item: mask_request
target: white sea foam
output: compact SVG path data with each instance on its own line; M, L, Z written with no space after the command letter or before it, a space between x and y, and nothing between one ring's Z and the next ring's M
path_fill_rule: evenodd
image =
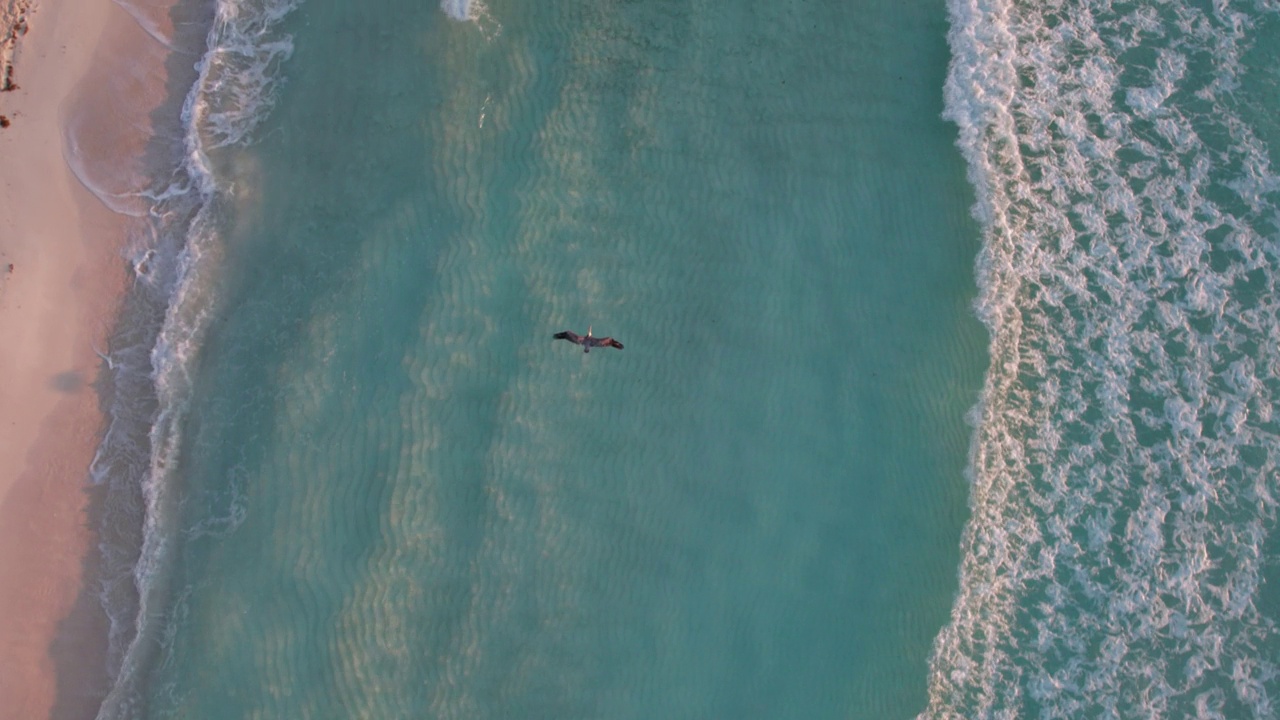
M184 162L172 177L157 178L154 189L143 193L151 226L131 252L137 272L133 295L139 318L127 318L111 349L116 402L108 432L94 462L93 474L103 482L139 485L142 520L141 550L128 573L134 592L123 592L122 552L108 542L103 598L111 623L114 684L98 715L105 720L137 715L146 676L173 625L170 614L176 606L170 584L173 541L182 533L172 476L179 464L183 425L192 388L191 371L217 303L215 279L220 261L223 205L229 202L229 182L217 176L209 154L222 147L250 142L254 128L271 109L280 80L280 66L293 49L289 38L278 31L279 22L299 4L299 0L219 0L197 79L184 102L181 118L186 129ZM233 531L245 515L242 499L234 486L227 515L189 529L187 535ZM137 601L125 611L130 594Z
M472 8L477 4L470 0L441 0L441 8L446 15L452 19L459 21L477 20L479 7Z
M440 6L443 13L452 20L460 22L469 22L474 24L480 31L485 38L491 40L501 33L502 27L491 15L487 6L483 0L441 0Z
M117 5L127 12L144 31L163 46L174 49L174 39L154 16L148 13L147 9L136 3L125 0L113 0Z
M1272 717L1279 682L1273 620L1257 608L1263 570L1262 546L1276 522L1278 436L1270 411L1280 394L1280 309L1277 178L1265 149L1235 105L1255 18L1275 5L1221 1L1208 8L1173 2L1022 3L1009 0L952 0L946 116L957 124L985 235L978 266L978 313L991 330L990 363L970 459L972 516L964 534L960 586L951 621L935 641L925 717Z
M111 211L121 215L133 217L144 217L148 210L146 202L134 192L112 192L93 179L75 133L67 131L64 135L64 159L72 173L80 183Z

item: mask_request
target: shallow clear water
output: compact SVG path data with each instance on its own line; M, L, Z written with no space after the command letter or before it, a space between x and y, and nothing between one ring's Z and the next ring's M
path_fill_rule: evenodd
M1274 3L1074 2L837 3L513 3L225 0L188 106L187 162L152 192L154 231L136 246L140 299L114 344L117 391L144 374L152 385L136 410L120 410L97 467L129 519L146 510L142 548L107 552L117 680L102 717L1178 717L1271 717L1276 681L1274 562L1280 369L1275 144L1277 22ZM627 345L586 354L551 334L590 327Z
M972 198L938 92L946 64L943 7L829 3L787 7L769 3L497 4L465 23L419 2L345 3L308 0L259 43L292 38L289 59L264 64L286 80L249 144L207 150L207 172L218 189L200 221L217 232L191 281L202 299L180 364L190 384L158 493L168 535L148 576L155 653L126 664L131 696L119 706L155 717L833 717L912 714L924 708L928 654L953 600L965 499L966 413L980 392L984 334L970 310L978 229L967 214ZM551 334L588 326L627 345L586 355ZM208 120L207 145L241 132Z

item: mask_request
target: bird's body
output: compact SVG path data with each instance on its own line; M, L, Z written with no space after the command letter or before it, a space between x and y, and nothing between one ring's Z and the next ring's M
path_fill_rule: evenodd
M610 347L618 349L623 349L623 344L609 337L599 338L593 337L590 326L588 332L585 336L581 336L571 331L565 331L557 333L553 336L556 339L563 339L582 346L584 353L589 353L591 348L596 347Z

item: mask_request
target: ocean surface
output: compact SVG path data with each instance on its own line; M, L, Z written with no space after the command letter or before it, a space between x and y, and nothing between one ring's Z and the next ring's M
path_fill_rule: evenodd
M1269 166L1280 139L1280 19L1276 2L692 0L618 1L216 0L180 27L208 27L194 48L154 31L192 71L171 166L133 193L99 193L140 220L130 255L137 277L105 360L104 395L112 420L92 473L104 491L102 600L112 620L109 692L99 718L1273 718L1280 676L1275 579L1280 338L1280 179ZM627 346L585 353L551 334L590 328Z

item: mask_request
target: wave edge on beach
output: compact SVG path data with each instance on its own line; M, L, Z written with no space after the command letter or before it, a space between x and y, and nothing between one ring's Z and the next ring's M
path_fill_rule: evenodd
M210 23L194 81L181 105L182 155L176 167L157 171L149 187L126 196L127 208L109 207L146 220L128 252L135 279L106 354L111 398L107 430L91 467L91 478L109 489L100 545L104 563L101 600L110 622L108 668L113 684L98 713L100 720L134 717L145 713L149 669L162 657L182 604L170 596L187 591L169 586L176 548L178 501L174 481L182 463L182 430L193 385L192 374L208 324L218 309L218 273L226 218L238 201L232 170L219 166L218 150L253 142L253 131L272 108L282 77L281 66L292 52L291 38L278 27L301 0L218 0ZM88 175L77 173L93 191Z

